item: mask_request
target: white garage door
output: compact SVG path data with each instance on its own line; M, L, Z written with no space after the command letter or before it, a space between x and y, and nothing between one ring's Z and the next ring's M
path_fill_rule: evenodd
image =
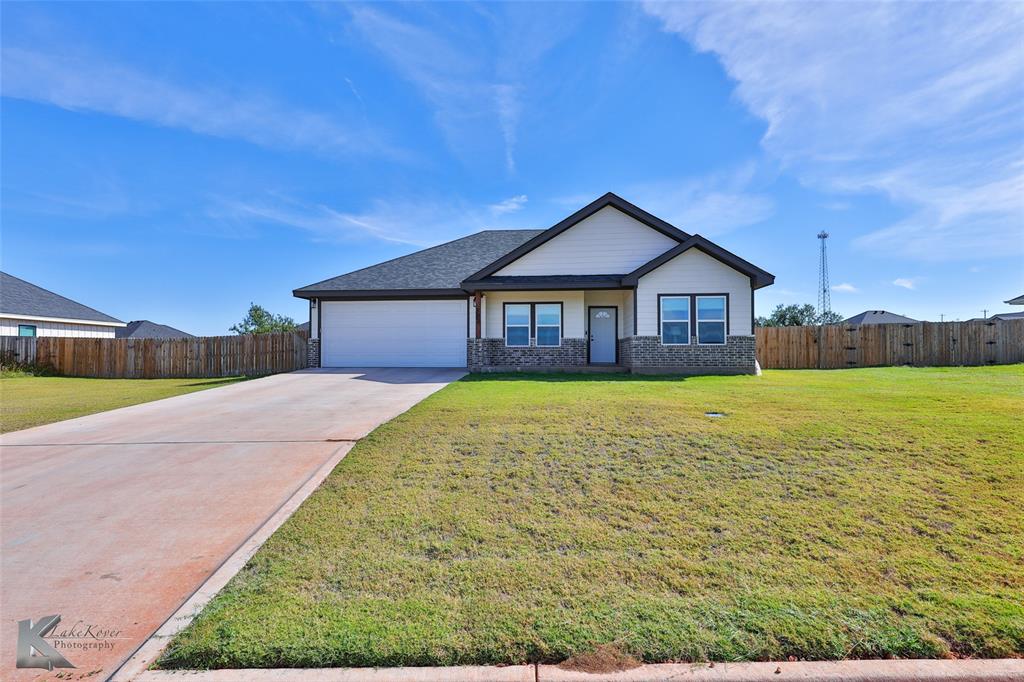
M326 301L321 304L321 366L328 367L465 367L467 362L467 300L396 300L392 301Z

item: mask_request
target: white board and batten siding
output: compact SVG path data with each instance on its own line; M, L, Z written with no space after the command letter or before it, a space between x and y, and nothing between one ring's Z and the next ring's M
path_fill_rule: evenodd
M19 336L19 325L30 325L36 327L36 336L43 337L115 338L115 328L126 326L122 324L114 326L108 325L97 325L85 323L63 322L29 319L0 318L0 336Z
M500 276L621 274L627 274L676 245L676 241L612 207L607 206L493 274Z
M728 293L729 335L751 335L751 283L749 277L696 249L690 249L639 279L637 290L637 320L638 334L642 336L658 336L658 294L676 294Z
M435 300L325 301L321 301L321 367L465 367L467 363L467 299Z

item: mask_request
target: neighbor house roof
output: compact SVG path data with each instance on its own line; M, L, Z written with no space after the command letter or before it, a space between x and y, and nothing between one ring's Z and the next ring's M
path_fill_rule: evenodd
M125 328L115 330L115 338L124 338L139 339L143 338L156 339L183 338L195 338L194 335L188 333L169 326L160 324L147 320L130 321Z
M869 310L853 316L844 320L844 323L851 324L885 324L896 323L913 324L918 322L918 320L886 311L882 310Z
M1024 294L1021 295L1006 301L1003 301L1007 304L1014 305L1024 305Z
M539 234L542 230L487 230L417 252L294 290L293 294L299 297L353 297L362 294L376 296L391 292L400 297L403 291L414 290L417 295L465 295L460 286L462 280L502 255L512 250Z
M981 322L995 320L1005 320L1024 319L1024 312L1011 312L1009 313L999 313L988 316L990 317L984 318L980 317L967 320L969 322Z
M6 273L0 272L0 315L15 316L34 319L69 320L111 326L121 326L125 324L116 318Z

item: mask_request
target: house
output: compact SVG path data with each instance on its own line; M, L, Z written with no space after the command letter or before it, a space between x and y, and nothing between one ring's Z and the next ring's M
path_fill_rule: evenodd
M147 320L129 321L124 328L120 328L116 330L116 338L141 339L163 339L194 338L196 336L169 326L160 324Z
M853 316L844 320L844 324L862 325L865 324L891 324L895 323L910 324L916 324L920 321L908 317L882 310L869 310Z
M1010 305L1024 305L1024 294L1019 296L1003 302Z
M488 230L294 290L293 294L310 302L310 365L328 367L415 366L467 367L472 371L579 369L589 366L616 366L636 372L751 373L755 371L754 290L774 283L774 276L698 235L685 232L609 192L546 230Z
M1024 319L1024 312L1011 312L1007 313L998 313L985 317L973 318L966 321L971 322L987 322L997 320L1005 321L1019 319Z
M116 330L125 327L125 322L6 273L0 272L0 336L49 336L103 338L114 338Z

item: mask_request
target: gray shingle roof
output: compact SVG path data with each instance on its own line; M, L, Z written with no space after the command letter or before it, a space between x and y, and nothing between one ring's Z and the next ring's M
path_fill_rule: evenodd
M130 321L125 328L119 328L115 330L115 338L127 338L138 339L142 338L159 339L184 338L195 338L194 335L188 333L169 326L160 324L148 320Z
M916 324L918 320L882 310L869 310L853 316L843 321L848 324L889 324L893 323Z
M365 268L293 290L297 296L314 292L413 289L459 289L463 280L544 230L487 230Z
M6 313L10 314L103 322L122 323L118 319L81 304L6 273L0 272L0 314Z

